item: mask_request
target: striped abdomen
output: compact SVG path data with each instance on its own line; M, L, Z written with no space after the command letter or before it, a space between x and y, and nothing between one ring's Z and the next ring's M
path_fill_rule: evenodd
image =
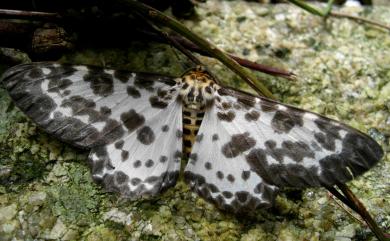
M188 108L184 106L183 109L183 147L185 156L188 158L191 152L193 146L195 142L197 134L203 118L204 114L204 110L197 110Z

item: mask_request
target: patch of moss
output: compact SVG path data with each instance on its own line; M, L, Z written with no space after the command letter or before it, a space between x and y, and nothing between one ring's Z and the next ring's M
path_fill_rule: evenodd
M10 99L6 90L3 89L1 83L0 86L0 140L2 140L6 139L6 135L8 135L10 129L15 122L22 122L26 120L26 119L23 114L19 111L17 109L13 104Z
M83 236L86 238L83 238L84 240L89 241L117 241L119 237L114 232L107 228L103 225L99 225L87 230Z
M75 224L81 226L87 226L96 221L99 214L99 205L101 198L97 187L93 184L89 170L86 165L82 165L77 163L60 163L57 171L59 172L64 171L64 181L60 180L52 184L48 190L49 201L53 213L61 217L64 222L70 224Z
M48 164L47 151L42 150L37 137L36 127L30 122L26 122L25 118L11 103L9 98L4 90L0 89L0 118L0 144L0 152L1 168L7 168L9 171L0 176L0 184L9 184L23 183L36 178L41 178L46 170L46 165ZM10 184L5 186L11 188Z

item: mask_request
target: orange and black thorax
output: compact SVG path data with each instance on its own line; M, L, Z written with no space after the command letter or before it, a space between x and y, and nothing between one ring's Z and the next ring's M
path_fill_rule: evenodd
M216 84L214 80L206 71L198 70L190 70L183 75L181 79L182 87L179 95L182 101L183 105L183 144L184 154L188 157L191 152L192 147L196 140L196 137L203 118L206 110L210 107L214 100L214 92L218 89L218 85Z

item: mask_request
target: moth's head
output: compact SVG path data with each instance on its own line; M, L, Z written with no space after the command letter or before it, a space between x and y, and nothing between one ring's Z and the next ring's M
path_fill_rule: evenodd
M214 99L214 92L217 90L218 86L215 82L212 76L205 70L200 68L195 68L197 69L192 69L183 74L181 78L182 86L179 95L183 102L186 107L189 108L199 110L203 109L212 103Z

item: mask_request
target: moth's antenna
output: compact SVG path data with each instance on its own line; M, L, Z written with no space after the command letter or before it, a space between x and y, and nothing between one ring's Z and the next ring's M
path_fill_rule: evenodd
M161 33L167 40L169 42L177 49L181 52L188 58L196 65L199 66L203 66L203 65L200 60L196 57L187 49L180 44L176 39L172 37L166 32L161 32Z
M178 41L177 41L175 37L170 35L170 34L161 30L142 15L137 13L137 17L138 16L144 20L149 26L152 30L156 32L164 38L174 47L182 53L196 65L196 69L201 68L200 72L201 71L206 71L214 80L217 84L220 84L220 82L212 72L195 56ZM174 52L178 58L180 58L175 51Z
M201 64L201 62L191 53L181 45L178 41L171 37L170 36L167 32L163 31L160 29L153 23L141 14L135 13L135 15L136 15L142 19L151 30L155 32L161 36L169 43L189 58L196 65ZM174 53L177 57L179 60L180 58L176 52L175 50ZM183 69L187 69L190 67L183 67ZM182 64L181 60L180 63Z
M206 71L214 80L217 84L220 84L220 81L215 77L217 76L213 75L211 71L196 57L187 49L181 44L175 38L171 36L167 33L165 32L161 32L162 35L176 48L189 58L196 66L195 69L199 71Z
M183 70L184 71L193 67L192 63L188 63L187 61L180 61L182 60L182 56L179 55L176 48L175 48L171 45L169 45L170 50L171 49L173 53L179 61L179 63L181 67Z

